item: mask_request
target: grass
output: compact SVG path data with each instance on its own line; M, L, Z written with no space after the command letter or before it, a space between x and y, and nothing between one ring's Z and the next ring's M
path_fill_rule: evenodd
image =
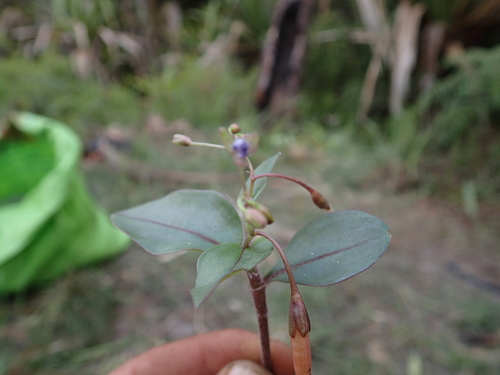
M420 139L415 139L414 123L408 118L409 133L399 133L394 123L393 144L369 147L358 141L365 129L354 126L339 127L327 132L313 120L303 122L302 130L284 126L287 132L264 134L261 159L283 151L276 170L307 180L330 198L335 209L361 209L380 217L389 224L393 238L390 249L379 262L363 274L337 286L326 288L303 288L313 327L312 336L315 374L357 374L434 374L493 375L499 372L500 345L480 346L464 339L464 335L500 334L496 311L500 310L498 296L470 285L448 272L446 266L451 261L457 262L470 274L498 283L500 256L498 251L500 223L494 209L484 210L480 203L476 219L463 215L460 203L428 197L423 190L409 190L398 195L386 181L394 176L385 172L388 161L409 160L414 167L414 152L420 156ZM134 246L126 254L100 265L71 272L41 290L0 299L0 374L104 374L127 359L156 345L205 331L230 327L257 328L245 275L238 275L229 283L223 283L197 312L193 309L189 293L194 284L196 258L190 254L165 263ZM116 121L132 133L130 156L147 164L171 170L231 172L231 159L217 150L171 147L169 137L152 134L142 124L149 113L159 113L170 122L184 116L190 124L186 131L196 140L217 140L209 132L238 118L245 129L255 130L257 119L250 106L254 76L245 74L233 65L220 65L207 71L194 60L179 67L168 68L160 78L151 77L134 83L135 93L122 86L101 87L95 82L85 82L76 88L65 61L50 59L37 65L17 60L28 78L41 85L0 86L2 109L26 109L51 115L69 123L85 137L101 131L103 126ZM158 181L133 181L121 171L111 169L104 164L85 165L84 171L88 187L98 202L111 212L160 197L178 188L218 188L234 197L238 192L238 186L221 183L166 183ZM286 244L297 229L319 214L305 192L282 181L271 181L261 200L273 210L277 223L269 228L281 244ZM276 284L269 288L270 319L272 335L287 341L286 313L289 293L286 285ZM0 82L7 82L17 63L9 60L0 64Z
M456 260L480 276L488 263L500 264L497 250L498 231L479 217L473 227L439 202L426 206L427 200L414 193L392 195L377 186L373 189L345 185L334 171L342 171L342 164L355 165L367 158L361 148L341 158L328 147L320 150L319 160L313 138L301 160L283 156L276 167L282 171L310 179L330 197L335 208L363 209L384 219L391 228L394 240L385 256L365 273L337 286L325 288L303 288L313 325L312 338L315 373L353 374L497 374L499 369L499 346L481 347L462 341L464 331L498 333L499 325L496 316L500 303L495 296L466 284L446 272L446 261ZM2 301L0 305L0 368L3 374L104 374L126 359L162 342L175 340L193 334L226 327L242 327L255 331L255 318L244 275L236 276L232 283L223 283L197 312L193 308L188 294L194 283L195 257L188 255L163 264L134 245L126 254L102 265L72 272L42 290ZM164 195L178 186L132 181L118 171L111 172L102 165L86 169L87 182L98 200L110 210L115 210ZM318 214L305 193L279 181L269 183L269 190L262 195L263 202L271 207L279 224L270 228L282 243L288 242L291 232ZM269 287L271 334L287 341L286 313L289 293L285 284L276 284ZM156 146L158 160L151 161L169 167L169 160L175 160L178 168L193 168L199 157L210 160L202 150ZM210 150L214 169L225 165L225 161ZM231 194L238 190L222 184L217 186ZM283 151L298 146L289 141ZM286 206L281 205L278 198L286 198ZM351 179L363 181L355 172ZM318 168L308 168L313 163Z
M244 72L232 61L222 60L208 65L197 59L184 58L182 64L167 66L160 77L152 77L139 81L138 87L148 94L148 105L151 110L160 114L166 119L171 121L181 118L188 118L196 127L216 129L221 124L242 120L249 117L255 117L252 101L253 93L256 80L256 72L250 73Z
M256 78L256 72L243 71L236 62L226 59L208 65L194 58L185 56L180 63L167 65L159 76L150 76L143 78L131 77L124 83L109 83L104 85L96 79L81 80L75 77L68 58L54 53L47 53L35 62L16 56L0 61L0 113L4 114L10 111L29 111L57 119L69 125L84 137L88 137L111 123L138 129L145 122L149 114L161 114L166 121L186 119L197 128L214 129L223 124L237 121L248 128L254 128L257 116L253 108L252 99Z
M136 124L140 120L142 113L135 96L132 92L117 84L105 86L94 80L79 80L74 76L69 59L60 55L48 53L44 55L37 61L31 61L18 56L0 60L0 113L4 114L10 111L29 111L57 119L67 124L83 135L87 135L97 128L114 122L130 125Z

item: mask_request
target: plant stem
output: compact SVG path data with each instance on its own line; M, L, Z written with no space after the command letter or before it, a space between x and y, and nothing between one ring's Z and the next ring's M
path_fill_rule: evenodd
M296 282L290 265L284 251L274 238L265 232L255 229L254 234L264 237L270 241L278 252L283 262L289 281L291 293L291 298L289 312L289 332L291 340L293 362L296 375L311 375L312 362L309 333L311 329L308 313L302 297Z
M246 182L244 168L240 167L239 168L238 167L239 171L240 182L241 182L244 194L245 195L247 195L248 194L246 186Z
M270 341L268 319L268 314L266 298L266 288L263 283L263 281L257 268L253 268L252 270L246 272L250 283L255 308L257 315L259 332L261 344L261 361L263 366L271 372L273 372L270 348Z
M249 196L252 197L254 188L255 180L253 179L254 175L254 169L252 164L249 158L247 158L249 171L250 177L250 183L249 192Z
M280 174L272 173L266 173L262 174L251 176L251 180L252 182L260 178L272 177L284 179L295 183L301 186L307 190L310 194L316 206L326 211L333 211L330 204L328 202L318 191L307 184L303 182L292 177Z
M261 236L269 240L278 252L284 264L285 270L287 274L289 281L291 292L294 293L299 292L299 290L293 274L292 269L284 252L284 251L274 238L265 232L259 230L255 230L254 233L256 235Z
M201 146L205 147L221 149L225 149L225 146L216 144L209 143L203 142L191 142L190 146Z

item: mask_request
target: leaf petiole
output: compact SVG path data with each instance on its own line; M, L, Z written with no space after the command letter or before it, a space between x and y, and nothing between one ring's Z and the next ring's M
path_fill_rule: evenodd
M254 170L253 166L248 157L247 159L250 177L250 184L248 192L248 196L249 194L250 198L253 194L254 189L255 181L253 178L255 173ZM245 185L246 187L246 184Z
M267 233L260 230L254 230L254 234L265 238L271 242L282 260L289 280L290 286L292 293L299 290L293 274L292 269L285 254L283 249L281 247L273 237Z
M280 174L272 173L263 173L265 174L254 175L251 179L252 182L260 178L272 177L284 179L295 183L301 186L307 190L310 194L313 201L316 206L323 210L331 212L333 210L331 206L327 200L315 189L303 182L299 180L292 177Z
M292 270L284 251L274 238L264 232L259 230L255 230L255 234L263 237L270 241L278 252L283 262L289 281L291 292L291 297L289 311L289 333L291 341L293 362L296 375L311 375L312 361L309 337L309 333L311 328L308 313L294 277Z
M241 182L243 189L244 195L248 195L246 188L246 182L245 178L244 169L243 167L238 167L239 171L240 182Z

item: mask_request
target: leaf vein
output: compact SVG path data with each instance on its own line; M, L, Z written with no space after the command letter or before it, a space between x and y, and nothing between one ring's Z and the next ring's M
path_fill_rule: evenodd
M312 258L306 260L299 263L293 264L291 266L292 270L313 262L332 256L336 255L341 253L366 244L370 242L378 240L380 238L371 238L356 244L343 248ZM278 276L285 273L285 269L280 269L274 273L269 275L265 278L265 282L269 281Z
M192 234L200 238L216 245L217 245L221 244L219 242L211 238L200 233L183 228L179 227L173 225L160 222L150 219L128 215L123 213L118 214L120 215L129 218L133 220L144 221L154 224L170 228L184 232Z

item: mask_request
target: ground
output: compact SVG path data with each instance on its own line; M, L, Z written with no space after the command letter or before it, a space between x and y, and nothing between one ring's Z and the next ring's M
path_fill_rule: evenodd
M398 192L372 177L383 173L362 171L343 180L345 169L351 166L332 161L327 151L318 153L313 147L285 147L276 170L307 180L327 196L336 210L353 209L362 210L379 217L390 226L392 237L391 244L379 262L363 273L339 285L323 288L302 288L311 317L314 374L381 374L491 375L500 373L500 209L494 205L481 205L478 217L466 216L460 206L447 200L435 198L418 189ZM120 256L105 263L72 272L41 290L3 299L0 304L0 374L104 374L130 357L158 344L195 334L226 327L238 327L257 330L246 279L243 274L236 275L233 282L223 282L197 312L193 307L188 291L194 286L196 259L191 253L177 258L153 257L134 245ZM170 183L132 180L122 171L112 169L105 163L85 163L84 171L90 191L109 212L132 206L182 187L217 188L234 195L239 189L232 184ZM268 230L285 246L295 231L321 212L312 205L306 192L282 180L270 182L261 199L274 213L276 221ZM231 161L211 156L212 150L188 157L186 149L166 153L163 160L149 160L147 147L138 146L135 152L145 160L166 170L231 171ZM288 290L285 284L273 284L268 289L271 335L287 341L287 322ZM262 266L267 269L276 259L272 257ZM152 149L165 146L156 144Z

